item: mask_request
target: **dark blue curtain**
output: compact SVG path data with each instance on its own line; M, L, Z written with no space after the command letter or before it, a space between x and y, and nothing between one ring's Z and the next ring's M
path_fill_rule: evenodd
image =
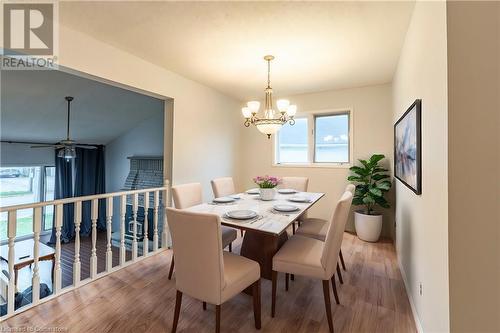
M73 196L73 164L71 160L67 160L63 158L59 158L57 155L59 150L55 150L55 188L54 199L61 199L68 198ZM63 223L61 231L61 238L62 242L68 242L74 238L74 209L73 204L67 204L63 206ZM56 239L55 232L55 228L53 228L50 243L55 243ZM53 224L55 227L55 220Z
M98 146L97 149L92 149L76 148L76 153L77 157L75 161L75 188L74 190L75 196L85 196L105 193L105 175L104 150L104 146ZM87 201L82 203L82 212L81 235L89 235L91 232L91 202ZM105 200L99 200L97 228L102 230L106 230L105 213Z
M99 145L96 149L92 149L76 148L76 159L68 161L66 159L57 157L58 150L56 152L55 199L59 199L68 198L73 196L84 196L105 193L105 180L104 147ZM74 225L74 204L68 204L63 207L64 211L63 224L61 231L61 238L62 242L68 242L74 239L75 234ZM82 221L80 227L80 235L90 235L91 231L91 201L82 202ZM106 230L105 213L106 213L105 200L99 200L97 228L102 230ZM55 243L55 230L53 227L50 243ZM74 187L73 184L73 172L74 174Z

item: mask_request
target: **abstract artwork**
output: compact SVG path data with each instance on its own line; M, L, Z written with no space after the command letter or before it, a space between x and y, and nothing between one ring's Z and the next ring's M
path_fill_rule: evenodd
M395 177L417 194L421 194L421 105L421 100L417 99L407 110L396 123L394 126L394 167Z

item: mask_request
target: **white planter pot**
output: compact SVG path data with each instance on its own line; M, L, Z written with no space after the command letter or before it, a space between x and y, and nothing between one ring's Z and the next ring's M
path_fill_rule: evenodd
M360 239L366 241L370 242L374 242L378 241L381 233L382 227L382 215L367 215L357 211L355 213L355 227L357 235Z
M268 201L272 200L275 198L276 192L275 188L260 188L260 196L261 200Z

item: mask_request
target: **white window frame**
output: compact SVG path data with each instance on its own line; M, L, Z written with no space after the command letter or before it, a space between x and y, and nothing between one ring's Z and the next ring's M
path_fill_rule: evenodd
M40 202L45 201L45 190L46 182L45 184L46 177L45 179L46 173L46 167L55 167L55 165L47 164L17 164L13 163L0 166L3 168L30 167L40 167L40 181L38 185L40 193ZM40 236L44 236L52 233L52 229L46 229L45 208L42 211L42 222ZM20 241L33 238L33 232L25 235L19 236L16 235L15 241ZM8 244L8 239L0 240L0 245Z
M309 168L347 168L352 167L354 147L354 141L353 134L354 130L353 123L353 108L341 108L339 109L330 109L310 111L297 114L296 119L301 118L307 118L308 132L308 162L304 163L277 163L278 152L279 136L277 133L272 142L272 155L273 167ZM315 121L317 116L341 115L344 114L348 114L349 122L349 128L348 132L349 142L349 162L314 162L315 154Z

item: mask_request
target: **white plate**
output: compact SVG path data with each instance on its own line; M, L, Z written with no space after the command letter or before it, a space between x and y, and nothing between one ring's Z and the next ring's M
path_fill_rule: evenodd
M234 202L235 200L234 198L230 197L218 197L220 198L215 198L214 197L213 202L218 203L227 203Z
M303 196L302 196L294 196L287 199L290 201L295 202L308 203L312 201L307 197Z
M278 193L283 194L290 194L297 193L297 191L293 189L280 189L279 188Z
M278 205L274 205L273 208L274 210L282 212L291 212L299 210L299 207L298 207L294 205L280 204L276 204Z
M232 210L234 211L230 211L225 214L228 217L234 219L244 220L251 219L257 217L257 213L255 211L251 210Z
M252 188L254 189L250 189L245 192L248 194L260 194L260 190L257 188Z
M235 194L234 195L230 195L229 197L237 200L242 198L239 196L241 195Z

